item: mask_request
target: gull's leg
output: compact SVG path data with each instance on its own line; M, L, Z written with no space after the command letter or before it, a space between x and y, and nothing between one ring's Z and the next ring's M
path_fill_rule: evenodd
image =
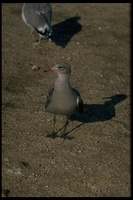
M39 40L38 41L33 43L33 45L40 45L41 40L41 36L39 36Z
M38 41L40 45L41 40L41 36L39 36L39 41Z
M50 38L48 40L50 45L52 43L52 39Z
M48 137L52 137L54 139L56 135L55 130L56 119L56 115L54 115L53 120L53 128L52 133L47 135Z
M53 122L53 126L52 137L54 138L56 134L55 133L55 129L56 119L56 115L54 115Z
M32 38L33 40L34 38L33 33L34 29L32 27L30 33L30 34Z
M33 42L33 45L39 45L41 40L41 37L39 35L39 41L35 42ZM34 40L34 36L33 33L34 29L32 27L30 33L30 34L33 40Z
M61 137L64 137L66 133L66 129L69 121L69 117L67 115L65 125L64 124L64 129L62 133Z

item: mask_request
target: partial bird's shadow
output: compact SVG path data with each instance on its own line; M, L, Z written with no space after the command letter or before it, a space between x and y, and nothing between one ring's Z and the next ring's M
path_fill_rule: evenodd
M83 122L68 132L67 133L67 134L71 132L81 126L86 123L90 123L94 122L103 121L109 120L116 116L116 112L115 107L117 104L121 102L127 98L127 95L123 94L118 94L118 95L102 98L105 99L111 99L106 101L102 104L93 104L87 105L89 104L84 104L84 112L82 114L76 113L72 115L69 119L71 120L69 121L76 121Z
M64 48L66 47L66 46L73 36L74 35L80 31L81 31L82 27L82 25L78 23L78 20L80 20L80 17L79 16L75 16L75 17L70 18L64 21L52 26L52 33L51 40L56 43L55 44L60 46Z

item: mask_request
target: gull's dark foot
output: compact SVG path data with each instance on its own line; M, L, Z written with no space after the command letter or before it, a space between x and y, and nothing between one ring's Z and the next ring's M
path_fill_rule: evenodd
M68 137L67 133L61 133L63 134L59 137L62 138L65 140L66 139L70 140L74 138L69 136Z
M37 42L33 42L32 45L35 46L39 46L40 45L40 41L35 41Z
M49 137L53 139L59 136L55 135L57 134L53 132L51 134L47 134L46 138L47 137Z

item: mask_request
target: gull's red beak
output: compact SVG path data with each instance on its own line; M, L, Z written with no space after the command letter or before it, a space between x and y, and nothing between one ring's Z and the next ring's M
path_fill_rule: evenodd
M45 72L50 72L54 71L52 68L48 68L43 71Z

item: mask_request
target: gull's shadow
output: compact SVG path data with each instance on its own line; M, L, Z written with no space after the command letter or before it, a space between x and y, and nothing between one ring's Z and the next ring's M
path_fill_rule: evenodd
M90 123L94 122L103 121L109 120L116 116L116 112L115 107L117 104L121 102L127 98L127 95L123 94L118 94L118 95L102 98L105 99L110 99L101 104L93 104L87 105L89 104L84 104L84 112L81 114L76 113L74 114L70 117L70 121L76 121L83 122L77 126L71 130L72 131L67 132L67 134L71 132L81 126L86 123Z
M82 25L78 23L78 20L80 20L80 17L79 16L75 16L75 17L70 18L64 21L52 26L52 35L51 40L56 43L55 44L60 46L64 48L66 47L66 46L69 42L73 36L74 35L80 31L81 31L82 27Z

